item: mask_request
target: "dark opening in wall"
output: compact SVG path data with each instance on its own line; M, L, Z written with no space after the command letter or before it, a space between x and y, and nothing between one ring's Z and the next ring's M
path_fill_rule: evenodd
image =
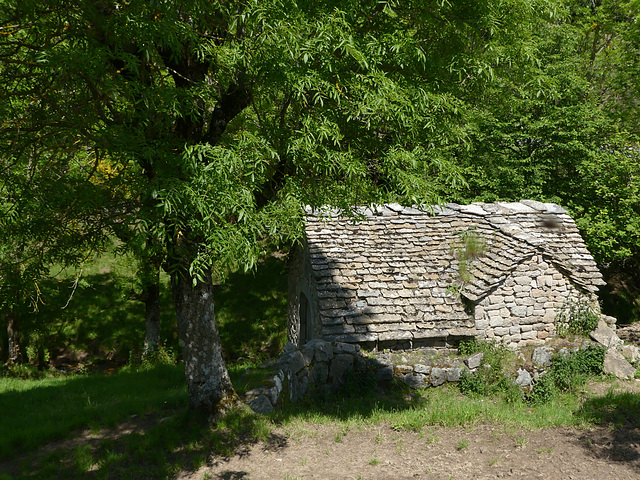
M475 311L476 303L462 295L460 295L461 300L464 307L464 309L465 313L469 315L471 318L475 318Z
M303 292L300 292L299 310L300 328L299 336L298 341L299 346L303 345L312 338L313 332L310 304L306 296Z

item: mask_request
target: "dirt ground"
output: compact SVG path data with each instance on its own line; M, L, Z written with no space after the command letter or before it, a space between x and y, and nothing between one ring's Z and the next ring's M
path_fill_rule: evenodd
M316 430L298 435L283 435L273 443L256 445L227 459L211 459L211 463L195 472L183 472L178 478L182 480L221 479L231 480L242 479L360 479L365 480L398 479L490 479L507 477L529 479L640 479L640 431L621 433L604 428L594 428L587 430L560 428L532 431L489 426L476 426L472 428L431 428L419 434L412 432L397 432L388 427L368 427L344 434L335 427L319 426Z
M356 431L341 432L340 427L320 425L304 432L276 431L271 441L254 445L230 458L211 458L208 464L195 472L183 472L177 477L182 480L223 479L227 480L316 479L355 479L370 480L393 479L491 479L495 478L608 480L619 479L640 479L640 429L629 426L614 429L604 426L584 430L572 428L549 428L534 431L484 425L467 428L429 428L419 433L393 430L390 426L369 426ZM618 335L631 343L640 343L640 325L618 329ZM633 380L619 384L622 391L640 392L640 382Z

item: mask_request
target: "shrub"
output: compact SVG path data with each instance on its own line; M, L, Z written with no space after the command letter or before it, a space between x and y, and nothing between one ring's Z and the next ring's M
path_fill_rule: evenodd
M561 310L556 316L555 321L557 332L559 336L563 337L569 334L573 334L586 336L596 328L600 318L583 298L577 301L573 300L566 301Z
M474 339L463 342L459 345L458 352L463 355L468 355L479 352L484 354L482 362L475 373L463 372L459 382L459 388L462 393L469 396L484 396L499 395L508 403L517 402L523 398L522 390L506 372L508 362L511 352L503 345L496 344L492 342L479 342Z
M552 358L550 370L540 377L535 384L528 399L531 403L540 404L548 401L559 392L567 392L585 383L589 376L598 375L602 372L606 348L601 346L590 346L585 349L569 354L557 354Z

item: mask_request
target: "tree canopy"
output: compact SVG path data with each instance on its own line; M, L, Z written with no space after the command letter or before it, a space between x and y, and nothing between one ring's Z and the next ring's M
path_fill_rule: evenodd
M251 268L272 245L299 238L302 205L334 205L348 212L353 205L387 201L430 204L453 199L537 197L560 200L571 208L605 259L637 255L637 242L622 235L621 221L637 233L637 152L635 146L638 76L637 2L580 2L571 0L389 1L246 0L239 2L212 2L205 0L112 1L92 0L0 0L0 112L4 120L0 128L4 229L25 232L20 242L34 246L26 223L37 224L48 247L59 244L64 255L95 246L103 234L114 233L126 241L125 248L141 251L151 244L171 278L192 407L211 413L233 400L233 391L222 358L214 320L212 284L232 268ZM589 192L610 200L610 216L597 213L601 205Z

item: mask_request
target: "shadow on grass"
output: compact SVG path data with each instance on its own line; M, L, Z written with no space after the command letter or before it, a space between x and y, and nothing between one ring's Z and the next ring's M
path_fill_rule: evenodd
M605 395L587 400L575 415L591 423L607 428L594 434L586 433L580 436L578 440L586 446L596 457L615 462L630 463L636 470L640 471L640 393L609 391Z
M0 379L0 410L2 414L0 425L0 459L7 459L19 453L36 449L49 442L64 439L73 430L89 428L113 427L135 415L145 412L158 412L168 408L174 409L187 404L187 398L184 374L181 366L159 365L129 372L125 371L110 376L102 375L61 377L36 380L25 380L10 378Z
M24 463L20 471L14 474L15 479L29 478L48 479L77 479L173 478L180 472L193 472L210 461L212 457L220 461L233 455L246 455L254 443L259 440L275 443L286 443L285 439L278 438L269 432L268 421L243 409L231 412L215 427L209 426L205 418L181 408L161 414L153 414L125 423L121 428L103 430L62 443L39 458L31 458L29 463ZM229 478L242 478L247 472L229 472Z
M142 348L145 328L144 321L144 304L132 298L132 279L112 272L85 274L71 298L72 280L62 281L49 280L42 285L46 303L40 306L37 312L27 317L23 325L28 344L47 349L55 364L64 364L65 360L72 364L78 359L87 364L109 358L121 364L127 362L130 356L139 356ZM161 337L171 348L177 349L178 342L175 326L175 314L171 305L170 293L165 281L161 289L160 309Z
M170 478L181 472L193 472L212 462L222 462L235 455L247 455L257 442L264 441L268 450L277 451L288 446L288 436L275 433L277 424L298 418L303 421L321 415L331 419L345 420L375 417L376 413L411 408L411 402L396 397L380 398L380 391L357 390L363 385L352 384L343 393L322 397L316 401L288 407L272 417L256 415L247 408L232 411L212 427L205 418L188 411L186 407L188 401L181 367L161 365L142 371L117 373L111 376L102 375L29 381L29 386L21 391L19 383L0 394L0 407L4 418L16 419L11 425L3 421L0 430L0 472L5 471L11 476L0 478L77 479ZM247 472L223 471L220 478L245 478Z
M216 315L221 341L229 361L235 361L242 358L252 361L262 361L278 355L286 342L287 298L287 279L285 258L270 256L261 263L255 273L243 273L239 272L231 274L225 283L216 288Z

